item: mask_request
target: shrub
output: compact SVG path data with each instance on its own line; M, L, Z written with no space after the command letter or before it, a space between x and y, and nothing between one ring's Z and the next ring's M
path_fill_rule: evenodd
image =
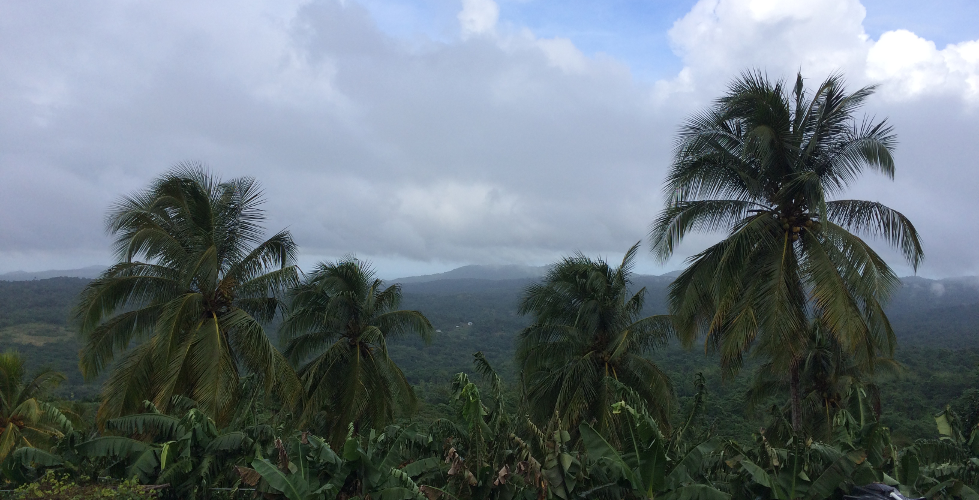
M16 490L20 499L29 500L100 500L104 499L121 500L149 500L158 498L157 490L150 490L139 484L133 479L114 484L100 484L80 485L73 482L69 476L49 473L35 482L22 486Z

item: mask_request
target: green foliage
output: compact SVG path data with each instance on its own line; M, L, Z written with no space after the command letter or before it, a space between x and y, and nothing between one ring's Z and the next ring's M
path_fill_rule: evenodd
M453 381L450 405L452 409L451 418L434 422L429 431L434 441L444 443L441 450L437 450L449 466L444 485L426 483L426 488L437 488L445 494L458 499L510 499L541 488L545 477L549 477L553 464L543 468L534 451L545 449L553 450L552 443L541 440L534 449L534 435L517 436L527 428L520 425L521 419L512 413L506 401L504 383L482 353L475 353L473 361L474 369L486 383L482 389L464 373L457 374Z
M69 476L51 473L44 476L35 482L22 486L17 489L18 498L27 500L147 500L159 498L156 491L143 487L134 479L123 481L117 484L105 485L98 484L86 485L79 485L74 483Z
M254 487L268 495L290 498L494 499L661 498L677 499L838 498L855 486L876 482L892 484L908 494L945 498L974 498L979 471L977 430L949 408L932 420L941 437L901 448L891 442L888 430L869 413L862 419L845 407L835 414L826 440L796 440L782 410L775 408L768 426L747 445L713 438L700 417L710 404L704 377L693 377L697 392L689 401L687 413L675 418L669 434L645 409L621 402L611 405L612 428L604 433L586 421L579 426L580 439L575 441L556 416L539 430L506 399L505 383L478 352L473 364L482 384L458 373L448 403L452 414L423 430L415 423L356 433L350 425L344 443L334 451L325 439L310 433L261 425L234 430L220 428L202 412L192 408L179 417L163 414L148 402L144 413L108 420L105 434L86 439L75 432L66 435L51 452L32 448L17 449L0 466L5 479L26 485L54 472L68 475L75 484L90 485L95 477L128 478L145 485L171 485L165 490L181 498L209 498L213 487L233 488Z
M416 311L398 309L401 299L400 285L395 284L385 288L368 264L353 259L322 264L291 292L291 307L281 330L287 345L284 353L294 364L303 364L298 373L306 396L305 408L301 420L329 437L331 444L341 445L347 424L354 424L356 428L382 428L393 420L398 409L403 409L402 414L410 414L416 403L414 392L398 366L389 358L386 341L390 337L414 334L428 341L434 330L424 315Z
M35 446L31 443L42 444L61 437L72 429L71 422L54 406L39 399L45 396L64 379L63 375L52 370L41 370L29 380L25 380L24 360L15 352L9 351L0 355L0 463L17 449L26 446Z
M727 450L735 456L725 463L730 469L719 475L729 487L729 492L736 498L751 498L760 494L769 498L788 499L802 498L815 500L836 497L850 489L854 484L861 485L877 480L876 472L867 459L867 453L864 449L830 445L810 440L804 443L793 442L784 447L775 447L761 435L756 449L745 449L733 443L728 445Z
M514 340L516 333L528 325L528 319L516 312L520 297L531 279L514 280L456 280L427 283L407 283L402 285L404 309L422 311L436 330L430 343L416 336L388 339L389 353L416 389L422 388L418 395L425 397L424 388L432 385L445 387L444 393L439 395L438 402L448 393L447 382L457 373L470 370L471 360L459 353L482 352L487 360L491 361L505 380L515 381L514 356Z
M600 430L607 429L611 420L609 410L611 403L624 397L655 410L661 416L668 416L673 394L670 382L665 373L643 356L659 345L664 345L674 333L667 316L642 316L646 289L630 292L632 266L639 244L628 249L619 267L611 267L603 260L593 260L581 254L566 258L551 268L542 282L528 287L520 306L520 313L533 315L533 323L518 336L517 359L527 400L534 402L528 409L535 424L541 427L554 413L570 429L576 429L579 423L595 419Z
M801 402L800 426L804 435L827 439L833 432L834 420L838 412L846 410L859 417L862 424L872 419L879 420L881 411L880 388L874 381L881 378L885 368L893 375L899 374L902 367L891 358L879 358L869 362L851 354L819 321L809 327L806 337L801 341L798 359L799 390ZM755 406L769 401L775 396L788 394L790 383L770 359L757 368L753 382L747 396L750 405ZM787 404L783 411L790 411ZM878 373L874 377L874 366Z
M198 166L181 166L115 206L107 218L119 262L85 287L72 315L83 339L80 367L92 381L108 373L97 423L84 403L56 405L43 401L64 377L48 369L25 383L24 357L0 354L0 475L24 498L213 498L220 490L266 498L363 500L576 499L838 499L855 487L877 481L923 497L979 499L979 359L975 351L933 348L896 351L908 369L890 380L881 376L882 366L895 366L896 334L955 348L978 341L953 338L975 325L977 293L968 282L949 284L946 308L912 318L915 305L937 301L928 283L912 278L896 302L903 327L892 326L883 307L899 283L891 270L857 234L883 238L916 267L923 256L918 234L903 215L875 202L833 199L868 168L893 177L893 134L887 123L853 119L873 88L847 93L838 75L825 80L811 96L798 78L793 88L749 72L715 106L686 123L667 184L669 199L650 235L657 255L666 259L689 231L728 231L727 239L696 255L664 295L669 279L631 275L637 243L617 268L578 253L555 264L540 283L471 281L386 286L356 258L322 264L300 282L294 243L286 230L264 240L259 189L252 179L217 180ZM30 361L52 357L63 364L77 345L62 321L76 280L0 284L0 342L22 345ZM671 338L689 346L703 333L708 357L679 350ZM265 331L280 321L284 355ZM418 419L414 383L429 404ZM472 371L459 353L478 347ZM741 367L754 371L753 380L731 378Z
M124 198L113 207L106 221L119 261L86 287L73 314L84 342L79 361L85 377L94 378L115 363L104 387L100 421L140 410L143 401L149 399L166 411L177 396L190 397L207 414L223 423L230 420L238 402L240 370L261 375L267 390L277 385L286 402L296 402L301 390L293 371L268 339L262 325L270 321L281 311L280 292L297 282L297 268L292 265L297 249L289 233L285 230L263 241L261 194L256 181L245 177L221 182L197 165L181 165L153 182L149 188Z
M28 323L38 323L50 325L63 326L68 315L67 307L70 302L74 300L90 280L75 278L54 278L50 279L12 282L8 281L0 281L0 329Z
M0 475L4 480L19 484L29 483L33 479L41 477L47 469L63 466L65 462L62 456L31 447L22 447L9 454L0 464Z
M979 337L973 334L979 322L971 319L978 310L979 290L966 280L931 280L902 277L902 288L895 292L886 311L900 342L894 358L907 368L897 376L874 379L880 390L882 420L891 430L895 442L904 446L919 438L937 437L932 415L949 403L964 416L973 391L979 386L975 370L979 360L975 346ZM422 311L441 332L434 335L431 345L416 336L388 340L389 354L412 385L421 403L415 421L427 423L448 414L444 403L450 397L453 374L471 369L471 358L459 354L480 350L508 383L511 400L520 398L513 359L515 334L527 325L527 319L516 312L520 296L530 280L456 280L403 285L403 308ZM788 401L787 388L773 395L771 400L748 411L745 395L753 378L746 376L723 380L716 354L706 356L702 349L685 350L673 343L650 353L648 357L672 379L678 400L677 411L689 404L696 391L691 381L697 372L703 372L712 395L702 416L705 423L717 422L716 436L747 441L766 417L770 405ZM21 337L3 338L0 330L0 343L16 348L24 360L28 373L45 366L62 373L68 378L52 391L46 400L63 399L80 400L67 409L63 403L55 403L71 420L76 429L85 430L98 391L101 379L85 384L78 367L77 353L80 345L73 336L52 342L55 337L36 337L38 345L21 341ZM61 324L50 324L49 329L62 329L77 294L88 281L74 278L56 278L36 281L1 282L0 305L33 293L35 302L58 307ZM647 288L645 315L666 312L665 297L670 278L635 275L633 289ZM259 406L253 412L236 411L234 415L249 419L278 411L282 406L273 401L264 404L265 390L256 379ZM44 324L41 318L23 317L11 328L18 332L22 326ZM752 375L762 360L749 358L743 372ZM940 297L932 291L936 286L946 290ZM960 307L967 316L957 316ZM78 285L66 286L64 280Z
M546 432L547 440L543 442L546 451L541 469L541 474L546 481L549 493L563 500L569 500L580 493L583 489L586 471L582 465L581 455L572 448L572 441L570 433L564 429L556 415L549 424L548 432Z
M141 484L169 485L169 489L182 498L208 497L208 488L217 485L233 485L237 477L231 467L249 463L252 457L259 456L270 446L271 430L264 426L249 428L238 431L219 431L214 422L199 410L191 409L181 417L159 414L151 404L147 403L149 412L110 420L105 425L110 434L84 440L76 436L68 436L58 448L60 458L34 449L32 453L13 457L17 459L16 463L4 462L4 471L8 478L21 482L38 474L38 466L45 468L56 467L79 478L94 477L134 478Z
M711 440L690 440L687 432L680 431L667 438L661 433L655 420L645 412L631 407L624 402L613 404L613 412L625 421L622 426L626 430L621 450L613 446L589 424L581 424L582 442L589 458L593 463L592 476L596 484L584 497L613 493L631 498L693 498L719 500L731 498L727 494L712 486L710 480L702 474L705 459L717 450L717 443ZM695 405L690 415L700 411Z
M367 437L353 435L352 431L343 445L341 453L336 454L322 438L305 433L284 442L276 439L275 445L278 455L277 464L268 459L256 459L251 462L252 469L273 492L278 492L290 500L302 500L344 498L371 498L397 500L425 500L425 496L414 479L440 467L441 462L433 458L415 460L411 452L420 444L426 444L431 440L414 429L390 426L382 433L373 432ZM244 471L243 476L249 476L251 471Z
M920 439L897 454L893 470L893 478L903 492L907 494L917 494L930 497L940 493L944 496L973 499L979 499L979 458L979 428L963 428L961 419L949 406L943 411L934 417L940 439Z
M727 231L727 238L690 258L690 264L670 286L670 306L679 334L689 346L702 333L708 346L719 351L721 364L731 375L739 370L748 351L757 346L780 376L790 381L792 424L796 432L801 432L801 396L799 386L799 365L810 324L818 322L859 362L872 366L880 353L890 357L897 341L882 307L899 282L891 269L856 233L878 237L899 250L914 268L924 256L916 229L902 214L878 203L856 200L832 200L868 168L893 178L894 164L891 152L896 139L886 122L857 121L853 115L873 92L872 86L848 94L839 75L830 76L809 96L800 74L791 89L782 81L773 82L760 72L748 72L732 83L727 94L706 111L690 119L681 132L665 190L669 197L650 234L655 254L666 260L689 231Z

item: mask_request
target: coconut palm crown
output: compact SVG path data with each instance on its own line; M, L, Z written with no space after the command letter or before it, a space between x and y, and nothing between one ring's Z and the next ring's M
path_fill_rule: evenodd
M667 341L673 333L668 316L642 316L646 288L631 292L631 271L639 243L629 249L618 267L611 266L603 259L592 259L580 253L563 259L551 268L541 282L528 287L519 305L520 314L531 314L533 323L520 333L517 342L517 359L532 422L542 427L556 413L565 429L576 429L581 422L588 422L598 429L608 429L611 424L611 404L624 399L648 408L656 414L661 424L665 425L673 396L671 384L666 374L643 356Z
M241 371L258 374L267 388L277 387L284 402L295 402L301 393L295 374L267 337L263 326L284 308L279 295L299 280L293 262L297 249L288 230L263 240L261 190L253 178L239 178L221 181L196 164L182 164L160 177L147 188L117 202L107 215L107 226L119 261L86 287L74 312L83 342L79 366L90 381L112 365L112 371L103 388L99 420L140 411L147 399L165 412L177 396L192 398L207 415L222 423L229 420L238 401Z
M25 381L24 359L15 352L10 351L0 354L0 463L15 449L22 447L40 447L52 439L60 438L72 428L67 418L55 407L41 400L48 392L65 380L64 375L49 369L42 369L29 380Z
M302 421L328 436L331 444L342 445L351 423L358 429L381 429L399 415L410 414L416 404L414 392L400 369L388 355L387 340L391 337L414 334L428 342L435 332L427 318L418 311L398 309L402 296L400 284L385 287L366 262L350 258L330 263L320 263L291 293L291 307L280 332L287 343L285 355L300 368L299 374L307 399Z
M847 93L841 75L830 76L809 94L800 74L791 88L782 81L773 82L758 71L743 74L713 106L692 118L682 127L665 187L667 205L654 222L650 235L654 253L665 261L690 231L727 232L725 239L688 259L688 266L670 287L669 303L680 336L688 345L702 333L707 348L717 350L726 373L735 374L753 345L791 377L793 426L798 430L800 407L798 368L811 320L816 317L845 349L872 366L880 354L891 355L896 339L881 306L900 281L881 257L859 235L875 237L898 249L915 270L924 256L916 228L904 215L878 202L837 198L868 169L893 179L895 135L887 122L853 116L873 92L873 86Z

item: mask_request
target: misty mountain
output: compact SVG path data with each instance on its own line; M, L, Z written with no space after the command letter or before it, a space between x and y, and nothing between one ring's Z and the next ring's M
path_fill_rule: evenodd
M970 305L979 303L979 277L960 277L935 280L913 276L901 278L902 286L894 295L888 303L887 312L890 315L919 310L924 308L928 309L961 305Z
M108 268L105 266L100 266L96 265L78 269L62 270L53 270L30 272L20 271L16 271L0 274L0 281L21 281L38 280L63 277L72 278L77 278L94 279Z
M548 266L499 265L468 265L442 273L400 278L390 281L404 284L430 282L444 280L468 279L483 280L498 280L531 279L539 278L547 272Z

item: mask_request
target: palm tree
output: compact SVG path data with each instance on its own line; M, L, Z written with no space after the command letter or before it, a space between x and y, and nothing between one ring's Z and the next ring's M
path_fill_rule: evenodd
M909 219L878 202L829 198L839 195L868 168L893 178L895 136L886 121L855 120L854 114L875 89L869 86L848 94L839 75L830 76L809 96L799 75L791 92L782 81L772 82L759 72L744 73L714 106L690 119L681 131L665 189L668 196L666 207L655 221L650 236L655 254L666 261L689 231L728 231L727 237L689 259L689 266L670 286L669 301L679 334L688 346L702 333L707 347L719 351L721 363L729 375L736 373L757 338L760 350L790 381L793 429L799 431L801 404L798 369L810 319L818 318L846 350L872 366L879 353L892 354L896 340L881 306L899 282L891 268L857 233L876 237L899 249L915 270L924 256L919 237Z
M356 259L347 259L331 263L321 263L291 293L291 308L281 330L284 340L288 342L284 353L294 364L303 366L298 372L307 400L302 421L317 428L336 446L343 443L351 423L358 429L370 427L378 430L393 420L396 413L409 413L416 404L414 392L400 369L388 355L387 340L397 335L418 334L427 342L434 334L432 326L421 312L398 309L402 296L400 284L385 287L368 264Z
M870 421L880 420L880 390L871 367L875 366L878 377L882 367L894 375L900 371L901 365L892 358L876 358L872 364L859 360L845 350L836 338L828 332L824 325L817 321L810 326L800 352L799 378L802 414L800 420L805 431L812 436L823 436L826 440L833 433L835 416L844 409L857 417L860 428ZM790 385L774 362L768 361L758 368L747 396L749 406L753 407L776 395L784 395Z
M624 399L655 411L661 425L665 425L673 395L669 378L656 365L643 357L656 346L665 343L673 333L668 316L642 316L646 288L630 293L631 271L639 243L627 251L620 265L614 268L602 259L593 260L579 253L564 259L552 267L541 282L528 287L519 306L520 314L532 314L533 323L519 334L517 342L517 360L532 421L541 427L556 413L565 429L577 429L580 423L590 423L602 432L609 430L611 404Z
M111 209L107 219L108 232L115 238L114 247L119 261L84 289L74 313L84 344L80 353L80 366L85 377L91 380L115 363L104 386L99 420L140 411L144 400L150 400L164 412L178 395L194 400L205 413L220 423L228 422L238 401L241 370L259 375L266 388L277 387L284 401L293 404L301 392L295 374L267 337L262 324L272 320L281 309L280 292L299 281L293 261L297 250L289 231L282 231L263 241L261 189L252 177L221 181L196 164L181 164L154 181L149 188L122 199Z
M39 400L64 380L64 375L49 369L41 370L25 383L24 361L16 352L8 351L0 355L0 464L15 449L23 447L36 447L52 438L60 438L67 431L71 431L71 425L66 417L55 407Z

